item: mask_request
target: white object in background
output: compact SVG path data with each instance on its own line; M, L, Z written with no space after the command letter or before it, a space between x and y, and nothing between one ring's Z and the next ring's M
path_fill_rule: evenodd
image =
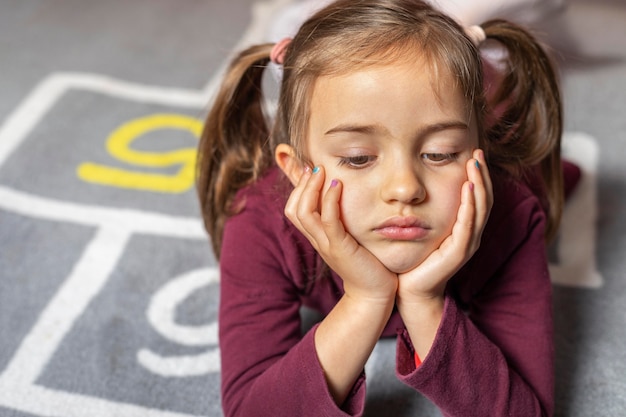
M582 175L579 183L567 202L564 208L556 250L559 264L550 264L550 272L553 283L571 287L598 288L603 285L603 278L597 269L596 258L597 183L597 169L599 153L599 147L594 138L582 133L568 133L564 135L562 145L564 158L573 162L581 169Z

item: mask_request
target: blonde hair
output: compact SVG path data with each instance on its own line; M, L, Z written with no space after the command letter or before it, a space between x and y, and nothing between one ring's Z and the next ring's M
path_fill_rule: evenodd
M561 106L558 84L554 70L544 50L530 34L520 27L500 20L483 24L487 37L495 39L507 48L510 65L493 103L485 103L482 67L479 51L456 22L423 2L415 0L340 0L322 9L304 23L286 50L277 112L271 129L262 107L262 75L269 61L272 44L257 45L247 49L234 58L207 118L199 147L197 188L206 228L211 237L214 252L219 258L224 222L243 207L234 204L237 191L257 180L273 162L273 151L278 143L290 143L303 161L312 90L318 77L354 71L367 66L398 62L420 54L430 66L433 74L450 74L467 101L469 110L476 118L479 129L480 146L485 150L495 176L500 172L525 180L543 200L548 212L548 237L553 235L559 222L562 205L562 186L560 160ZM484 126L484 117L490 108L514 95L504 115L489 126Z

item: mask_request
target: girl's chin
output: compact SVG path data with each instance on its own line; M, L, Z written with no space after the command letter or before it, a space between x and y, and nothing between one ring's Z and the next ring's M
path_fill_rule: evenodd
M414 264L416 265L404 266L399 266L397 267L393 265L385 265L390 271L398 275L406 273L416 268L419 264Z
M382 242L384 243L377 242L373 244L360 243L367 249L389 270L396 274L402 274L411 271L417 267L436 249L440 242L430 240L414 242L412 241Z
M422 263L426 256L421 255L417 256L413 253L411 256L407 256L403 258L399 258L396 253L393 257L386 257L382 256L378 258L385 267L392 272L396 274L402 274L410 271L414 269Z

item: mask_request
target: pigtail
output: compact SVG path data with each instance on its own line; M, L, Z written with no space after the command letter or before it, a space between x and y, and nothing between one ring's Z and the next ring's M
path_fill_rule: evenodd
M214 254L219 258L221 248L223 229L227 217L237 212L242 208L233 206L237 191L258 179L272 162L272 153L268 144L269 130L262 104L262 91L261 87L263 72L268 63L272 44L263 44L246 49L233 59L226 73L220 89L206 119L198 150L196 187L200 202L205 227L211 238Z
M563 204L563 186L560 143L563 129L562 106L559 84L555 69L551 60L542 47L526 30L510 22L499 20L492 20L482 25L488 38L496 40L505 47L507 54L507 68L498 91L488 104L491 110L504 104L505 111L486 130L486 134L490 163L525 181L541 199L548 216L546 235L548 240L555 236L560 221Z

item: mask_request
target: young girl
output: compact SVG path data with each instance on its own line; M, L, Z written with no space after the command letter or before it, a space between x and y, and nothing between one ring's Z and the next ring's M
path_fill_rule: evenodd
M396 371L398 378L433 401L446 416L550 416L553 409L553 352L550 285L544 244L557 228L562 205L562 175L560 158L561 108L557 79L546 55L529 33L506 21L493 21L468 29L419 0L341 0L322 9L304 23L293 39L251 47L234 59L209 114L200 145L198 190L206 226L221 267L220 340L222 359L222 400L225 416L333 416L362 415L365 403L364 366L379 337L397 335ZM484 84L479 49L486 36L507 48L507 67L497 86ZM271 60L283 68L278 108L272 124L263 112L262 75ZM325 318L302 336L300 310L303 305L318 310Z

